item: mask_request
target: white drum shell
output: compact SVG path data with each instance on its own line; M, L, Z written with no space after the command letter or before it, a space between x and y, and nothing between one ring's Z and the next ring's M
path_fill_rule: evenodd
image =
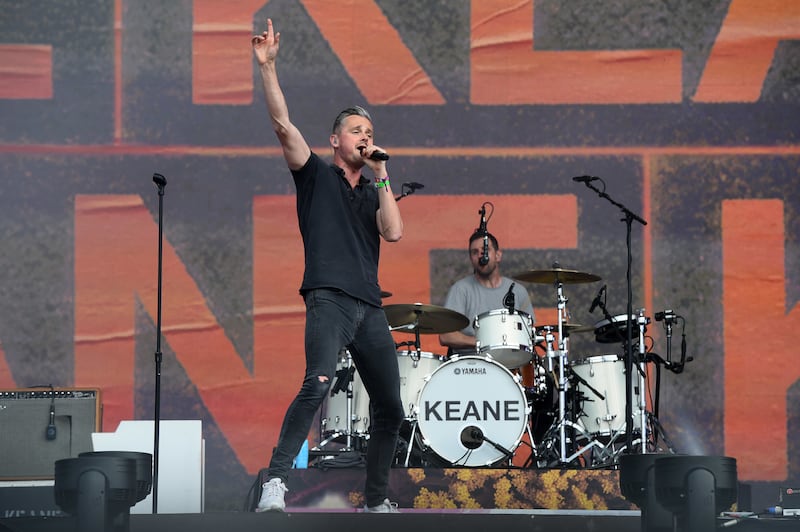
M624 360L616 355L603 355L589 357L572 365L572 371L587 382L593 388L603 395L605 399L600 399L594 392L581 382L576 385L577 390L583 394L582 411L578 419L588 433L595 436L609 436L626 431L625 412L626 412L625 371ZM634 383L633 406L632 405L634 431L641 431L641 417L639 413L639 403L638 384Z
M532 360L532 321L530 315L521 311L516 311L512 314L505 308L483 313L477 316L474 322L478 352L479 354L488 355L510 369L518 368Z
M407 418L414 418L416 411L416 407L420 392L428 377L443 363L442 358L432 353L425 352L412 351L397 351L400 380L400 391L402 400Z
M321 431L323 435L340 434L347 434L347 390L343 389L332 396L328 395L323 403L320 416ZM354 371L352 386L353 390L351 435L367 435L370 421L369 405L369 396L357 371ZM346 358L340 358L336 368L337 372L346 366Z

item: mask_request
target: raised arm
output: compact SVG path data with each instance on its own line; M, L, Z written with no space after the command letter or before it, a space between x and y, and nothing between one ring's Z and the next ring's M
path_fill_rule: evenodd
M267 18L267 30L260 35L254 35L251 40L254 55L258 63L262 79L266 103L272 124L283 150L284 156L290 169L297 170L305 164L310 155L310 148L301 133L289 119L288 107L278 81L276 63L280 40L280 33L274 32L272 20Z

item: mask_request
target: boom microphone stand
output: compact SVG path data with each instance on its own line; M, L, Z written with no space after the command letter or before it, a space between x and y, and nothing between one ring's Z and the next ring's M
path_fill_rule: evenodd
M644 226L648 223L624 206L611 198L605 191L606 186L601 178L592 176L572 177L575 182L582 182L601 197L620 209L624 215L622 219L626 224L626 237L627 259L626 275L627 293L626 332L626 347L624 360L626 383L626 449L630 452L632 448L633 440L632 436L633 432L632 397L633 337L632 333L633 309L632 298L633 300L631 271L632 267L632 247L631 243L632 225L634 220ZM600 181L604 184L602 191L591 184L592 181ZM643 394L644 390L639 391Z
M161 348L162 306L163 234L163 199L166 180L163 175L154 172L153 179L158 188L158 251L157 312L156 335L155 368L154 435L153 458L152 489L153 500L152 513L157 514L158 488L160 421L160 396L162 355Z

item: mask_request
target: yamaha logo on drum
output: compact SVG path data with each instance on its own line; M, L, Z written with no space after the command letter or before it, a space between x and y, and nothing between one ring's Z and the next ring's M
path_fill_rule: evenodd
M487 375L486 367L478 367L460 368L456 367L453 371L455 375Z

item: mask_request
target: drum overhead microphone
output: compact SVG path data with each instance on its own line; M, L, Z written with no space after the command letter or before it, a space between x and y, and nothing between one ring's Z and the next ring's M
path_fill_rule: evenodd
M592 302L588 312L592 314L596 308L601 303L606 292L607 286L605 283L600 289L597 295Z
M503 302L503 306L508 310L509 314L513 314L515 310L516 305L515 300L515 296L513 291L515 284L513 281L504 297Z

